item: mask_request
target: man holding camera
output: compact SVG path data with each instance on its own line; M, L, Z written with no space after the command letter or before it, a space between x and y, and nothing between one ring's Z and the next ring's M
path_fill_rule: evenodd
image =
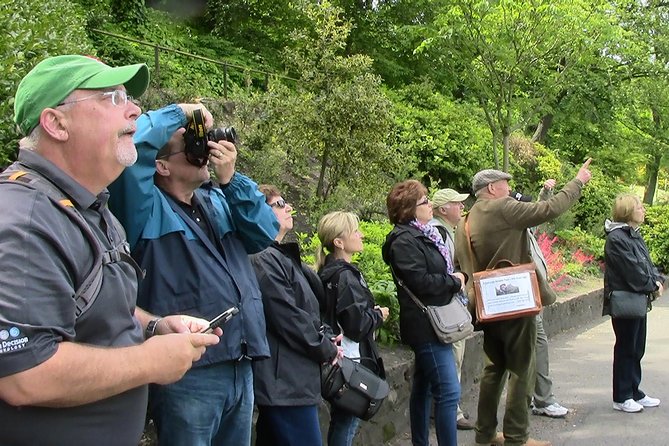
M271 244L278 231L278 222L255 183L235 170L236 148L231 141L208 141L201 127L210 128L213 122L211 114L200 104L178 104L143 114L138 118L135 139L139 161L125 172L110 188L112 209L126 228L133 256L148 275L139 285L138 302L155 314L182 313L209 319L236 305L240 312L222 326L225 333L219 345L210 349L182 380L167 386L152 386L148 411L156 423L160 445L250 445L253 404L253 385L251 360L269 357L261 297L247 254L259 252ZM210 181L210 166L218 183ZM232 132L213 132L227 136Z
M137 275L126 249L125 235L107 206L107 186L137 157L132 137L140 110L129 94L140 96L148 86L149 72L144 64L113 68L93 58L76 55L49 57L35 66L20 82L14 100L15 121L23 136L17 162L2 173L0 227L0 407L0 441L4 446L93 444L101 446L138 445L144 426L148 383L168 384L181 378L208 346L219 342L216 335L195 333L207 327L206 321L180 316L164 317L156 333L165 334L145 340L144 330L153 316L136 307Z

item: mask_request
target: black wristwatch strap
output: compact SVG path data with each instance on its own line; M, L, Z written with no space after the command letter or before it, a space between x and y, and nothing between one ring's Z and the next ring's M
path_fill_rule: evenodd
M145 338L149 338L153 336L155 333L157 326L158 322L163 318L157 318L149 321L146 327L145 332Z

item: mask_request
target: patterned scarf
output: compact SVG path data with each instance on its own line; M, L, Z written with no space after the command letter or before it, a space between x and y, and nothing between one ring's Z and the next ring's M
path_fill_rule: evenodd
M423 233L437 248L439 252L446 262L446 271L449 275L453 274L454 270L448 246L444 241L436 226L429 224L422 224L414 218L409 224ZM468 302L468 299L464 293L459 291L455 294L461 302L466 306Z

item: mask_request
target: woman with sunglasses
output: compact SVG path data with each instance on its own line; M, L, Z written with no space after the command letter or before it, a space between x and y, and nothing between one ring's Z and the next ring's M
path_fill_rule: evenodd
M317 274L301 262L299 246L294 242L282 243L284 238L293 228L292 206L283 199L280 192L275 186L262 185L258 187L266 198L266 202L272 209L280 224L280 228L274 244L251 258L262 295L271 359L253 362L255 399L259 414L256 425L256 446L289 446L313 445L318 446L322 444L318 415L318 406L321 400L320 365L326 362L331 362L340 356L340 350L330 329L321 325L318 300L312 289L312 283L321 284Z
M435 227L429 224L433 216L432 206L426 196L428 190L417 180L407 180L395 185L387 196L387 208L389 219L395 226L386 238L382 251L384 261L390 265L397 288L400 311L400 333L402 342L409 345L415 356L415 368L410 399L410 420L413 446L429 446L430 404L434 399L434 419L439 446L457 446L456 411L460 395L460 388L452 346L440 343L435 334L427 317L409 295L409 290L425 305L446 305L465 285L465 276L459 272L454 272L448 248Z

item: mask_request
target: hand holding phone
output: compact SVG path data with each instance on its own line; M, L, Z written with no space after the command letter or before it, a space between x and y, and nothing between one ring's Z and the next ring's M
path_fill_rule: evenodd
M220 326L228 321L235 315L239 313L239 309L237 307L233 306L220 314L214 318L209 322L209 327L201 332L204 333L211 333L216 328Z

